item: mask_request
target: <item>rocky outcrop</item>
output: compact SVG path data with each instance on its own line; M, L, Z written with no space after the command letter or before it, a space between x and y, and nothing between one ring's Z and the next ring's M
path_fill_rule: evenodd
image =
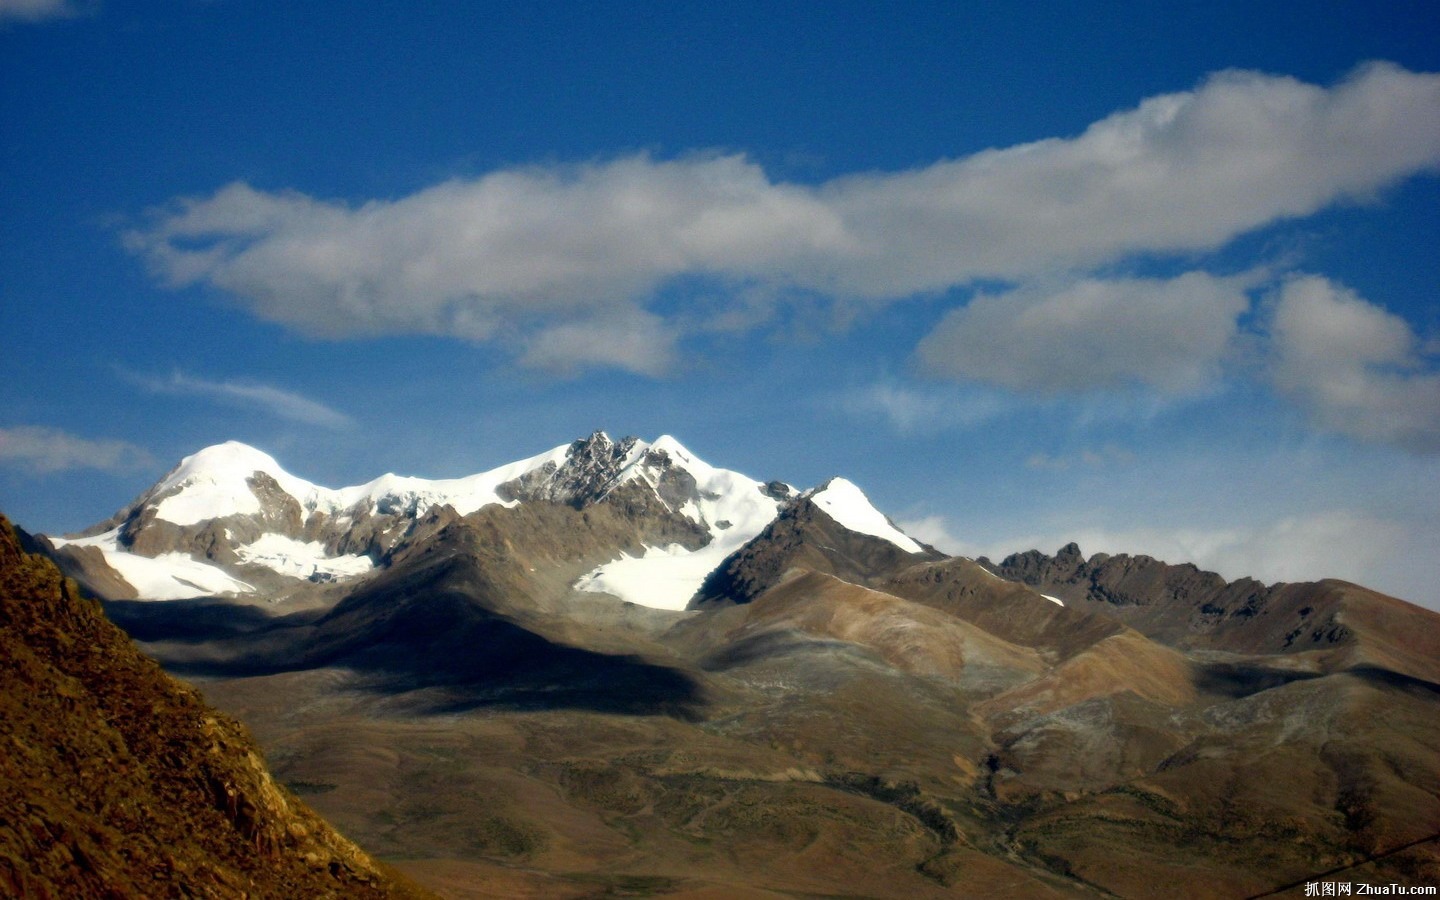
M1073 542L1052 557L1035 550L1012 555L997 565L979 560L999 576L1056 595L1077 608L1101 612L1125 623L1152 638L1175 647L1283 655L1323 650L1337 667L1379 664L1432 682L1440 681L1440 665L1434 661L1440 646L1436 637L1440 615L1341 580L1265 585L1248 577L1231 581L1190 564L1170 564L1145 556L1095 554L1087 559Z
M563 464L548 463L500 486L496 492L506 501L532 501L541 500L563 503L578 509L594 501L617 477L638 441L636 437L627 437L615 443L604 432L598 431L587 438L572 442L569 453Z
M373 861L275 783L240 724L208 707L197 692L174 681L149 660L48 560L23 552L12 526L0 516L0 894L19 897L323 897L400 897L421 895L394 882Z
M875 579L887 576L926 558L941 559L943 554L930 550L919 556L904 551L891 541L849 530L837 522L809 498L801 496L784 509L756 538L724 560L706 579L690 603L691 610L747 603L780 581L785 572L795 567L828 574L857 585L869 585Z
M1035 550L1011 555L996 566L982 559L997 575L1050 592L1073 604L1103 604L1106 610L1152 636L1174 642L1188 635L1211 634L1254 617L1268 609L1278 586L1268 587L1250 578L1228 582L1216 573L1201 570L1191 563L1172 565L1147 556L1096 554L1087 559L1074 542L1063 547L1052 557Z

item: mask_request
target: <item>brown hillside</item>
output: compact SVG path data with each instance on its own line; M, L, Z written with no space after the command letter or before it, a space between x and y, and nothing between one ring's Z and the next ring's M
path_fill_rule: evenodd
M242 726L207 706L196 692L174 681L137 650L48 560L24 553L11 524L0 515L0 895L42 898L105 897L401 897L422 895L389 880L366 855L276 785Z
M854 585L827 574L794 569L749 605L747 621L729 640L753 640L756 636L786 628L861 645L878 654L890 666L909 673L942 678L956 682L1004 683L1037 675L1044 667L1036 652L1007 642L945 613L881 592Z

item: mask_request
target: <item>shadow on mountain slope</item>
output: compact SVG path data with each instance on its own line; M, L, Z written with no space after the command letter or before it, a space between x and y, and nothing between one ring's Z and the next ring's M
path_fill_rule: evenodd
M1246 662L1230 663L1212 663L1195 667L1195 687L1203 693L1233 699L1246 697L1296 681L1322 677L1322 673L1276 667Z
M298 622L314 621L321 614L314 612L299 613L289 616L273 616L260 607L242 605L226 600L197 599L160 602L131 600L102 601L106 616L137 641L148 642L170 641L195 644L228 639L296 626Z
M1440 694L1440 683L1373 665L1358 665L1345 671L1350 674L1370 682L1397 688L1422 696Z
M319 668L343 668L359 673L362 688L384 696L430 691L424 703L437 713L491 707L525 710L560 709L695 718L704 704L703 684L692 674L629 654L600 653L551 639L486 606L482 592L445 585L456 569L468 573L469 567L458 562L422 585L402 581L399 592L385 587L352 595L327 613L305 612L274 618L255 608L200 601L177 604L110 603L110 613L176 675L207 678L240 678Z

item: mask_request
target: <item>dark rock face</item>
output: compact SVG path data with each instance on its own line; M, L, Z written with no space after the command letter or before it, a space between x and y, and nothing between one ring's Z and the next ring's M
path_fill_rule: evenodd
M1108 614L1158 641L1177 647L1252 653L1291 653L1359 645L1355 624L1371 617L1374 609L1389 609L1393 601L1377 606L1375 593L1341 581L1266 585L1246 577L1229 583L1216 573L1204 571L1191 564L1170 564L1145 556L1095 554L1087 560L1073 542L1051 557L1034 550L1016 554L989 568L1000 576L1060 597L1070 604ZM1387 655L1396 636L1366 628L1365 643L1385 642ZM1405 663L1409 672L1432 671L1431 665ZM1398 652L1406 658L1425 656L1401 648ZM1420 624L1421 635L1429 630L1428 622Z
M925 558L941 558L941 553L930 551L923 557L908 553L887 540L850 531L837 523L816 504L802 497L789 506L757 537L725 560L707 578L690 603L691 609L747 603L776 583L790 568L801 567L832 575L859 585L869 585L873 579L896 572Z
M1178 605L1194 609L1200 616L1215 619L1253 615L1265 604L1269 589L1248 578L1229 583L1215 573L1203 571L1192 564L1171 565L1146 556L1096 554L1087 561L1077 545L1072 541L1051 557L1036 550L1011 555L993 568L996 573L1008 579L1058 592L1063 598L1110 604L1114 607L1161 605L1172 608Z
M1078 584L1082 577L1081 569L1086 562L1077 544L1072 542L1062 548L1052 557L1034 549L1020 553L1013 554L992 568L1005 578L1034 586L1062 584Z
M638 463L653 482L637 479L619 482L619 476L638 439L630 436L614 443L602 431L572 444L566 461L559 466L549 463L498 487L497 492L504 500L526 503L556 503L581 511L602 504L632 523L647 544L679 544L693 550L703 546L711 539L707 529L679 511L688 503L701 498L694 476L677 464L664 449L647 451Z
M659 473L656 482L656 492L662 501L672 509L678 509L686 503L699 497L698 486L693 476L687 471L674 465L668 454L664 450L652 451L646 453L643 463L646 467Z
M525 502L541 500L568 504L578 509L596 500L604 489L614 481L627 457L638 441L636 437L627 437L616 443L602 432L597 431L589 437L572 443L566 461L560 465L548 464L498 487L497 492L504 500Z
M773 480L766 483L761 490L763 494L773 499L782 501L790 498L794 492L792 488L783 482Z
M661 496L640 481L633 481L621 485L607 493L596 505L613 510L635 528L635 533L641 537L643 543L655 546L677 543L692 550L705 546L712 538L706 528L676 511L679 505L667 506ZM693 489L693 479L689 479Z
M353 897L418 896L393 884L365 855L273 782L248 736L238 723L207 707L196 692L173 681L143 655L49 561L23 552L7 520L0 516L0 894L19 897L342 896Z
M298 501L287 493L271 475L257 471L246 482L260 503L262 511L259 520L265 531L270 531L292 535L300 533L304 519L304 514Z

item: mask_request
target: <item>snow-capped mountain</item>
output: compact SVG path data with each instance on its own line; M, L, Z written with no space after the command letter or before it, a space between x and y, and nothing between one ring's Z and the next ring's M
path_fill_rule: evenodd
M668 541L641 543L642 551L616 549L616 557L581 576L574 587L653 607L683 609L708 575L770 525L784 508L804 496L848 530L885 539L907 553L922 553L922 546L898 530L850 482L837 478L803 494L778 481L765 482L706 463L668 434L650 442L631 437L617 441L598 431L589 437L469 477L435 480L387 474L362 485L329 489L289 473L269 454L235 441L208 447L186 458L150 489L110 519L74 536L49 540L77 569L109 569L105 576L134 590L108 590L107 594L161 600L220 595L274 597L303 590L307 584L354 581L386 566L394 549L420 532L493 505L512 507L526 502L558 503L581 509L600 502L624 507L631 516L673 519Z
M803 495L818 506L840 525L852 532L880 538L893 544L908 553L921 553L925 550L920 544L901 531L885 516L876 509L858 487L844 478L836 477Z
M1177 836L1211 868L1191 883L1248 895L1381 845L1417 848L1440 811L1430 774L1440 770L1440 616L1346 582L1264 585L1137 556L1028 551L994 562L946 556L897 529L852 482L836 477L804 492L709 465L669 436L650 442L596 435L469 478L438 481L387 476L354 488L328 489L293 476L249 446L224 444L193 455L112 520L49 551L63 566L86 567L99 594L151 598L230 594L211 603L111 603L105 611L172 670L201 676L286 748L288 777L324 772L377 822L396 809L443 808L446 824L427 838L447 847L455 826L525 810L527 834L555 834L604 805L606 819L586 837L596 861L675 845L676 828L699 828L729 860L752 852L754 832L705 811L744 808L779 824L763 836L813 862L814 847L856 847L841 877L849 884L870 859L900 860L869 893L891 897L894 879L921 872L904 894L943 897L996 870L1021 894L1092 891L1094 873L1112 872L1117 840L1148 868L1109 882L1119 894L1173 875ZM1276 878L1275 822L1300 839ZM411 752L418 742L485 752L433 754L434 769ZM1059 859L1074 859L1087 881L1062 881ZM435 777L394 777L401 758ZM1022 835L1017 843L968 840L984 835ZM1409 864L1394 877L1432 878ZM313 736L344 732L344 747ZM263 612L233 604L276 601Z
M492 503L515 503L499 494L505 485L536 471L558 469L570 447L560 447L543 454L462 479L430 480L388 474L362 485L337 489L322 487L286 472L272 456L242 443L231 441L206 448L186 458L155 485L115 516L73 538L50 538L56 548L97 549L106 563L145 599L179 599L220 594L251 594L286 588L285 581L336 581L363 575L375 568L428 510L447 507L462 515Z
M673 438L665 435L640 453L617 474L613 490L627 484L645 484L672 510L704 527L708 539L695 550L678 543L647 548L643 556L625 555L590 572L577 583L579 589L613 594L631 602L652 607L683 609L709 572L762 531L775 518L782 505L795 493L789 486L778 482L762 483L735 472L710 466L689 452Z

